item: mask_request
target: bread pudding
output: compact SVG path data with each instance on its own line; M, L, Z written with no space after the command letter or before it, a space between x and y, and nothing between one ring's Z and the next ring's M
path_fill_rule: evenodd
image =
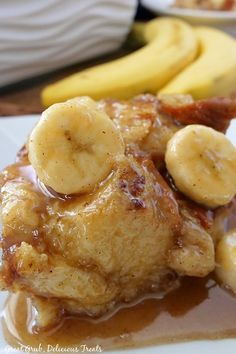
M156 97L146 94L127 101L108 99L96 102L87 97L81 97L54 105L47 109L19 153L16 162L3 170L0 177L1 193L2 250L1 289L13 292L20 292L31 298L37 310L37 327L47 328L59 321L62 316L74 314L98 317L115 311L120 304L130 304L146 294L162 297L178 287L182 276L205 277L217 267L220 280L235 292L234 271L229 263L225 266L225 256L231 252L229 239L234 236L220 234L216 223L227 221L229 207L233 201L236 191L236 150L224 135L232 118L236 116L236 101L229 98L215 98L194 102L190 96L177 95Z

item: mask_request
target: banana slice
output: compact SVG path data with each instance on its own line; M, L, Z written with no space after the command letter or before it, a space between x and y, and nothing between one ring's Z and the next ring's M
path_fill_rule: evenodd
M165 158L167 168L175 183L179 190L193 200L208 207L215 207L227 204L232 199L236 192L236 150L232 143L226 138L224 134L218 132L211 128L200 125L190 125L176 132L168 143Z
M55 104L43 112L41 119L32 132L29 141L29 159L39 178L45 185L53 188L56 192L65 194L84 193L92 191L97 183L106 178L113 168L114 162L118 155L123 154L125 147L120 133L111 120L106 114L98 110L95 102L91 99L87 97L81 97L61 103Z
M224 236L218 244L216 251L216 273L219 278L224 284L225 286L230 287L236 294L236 229Z

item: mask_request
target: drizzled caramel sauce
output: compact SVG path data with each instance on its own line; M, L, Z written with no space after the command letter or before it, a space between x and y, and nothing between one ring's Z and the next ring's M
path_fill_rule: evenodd
M213 277L203 279L189 278L183 279L181 287L167 295L162 299L147 299L132 307L122 309L108 319L96 321L74 317L66 318L59 328L46 332L32 333L32 308L29 300L19 295L10 295L6 303L2 321L4 334L8 343L14 347L19 347L21 344L36 348L41 344L45 349L48 345L64 347L77 347L84 343L90 347L99 345L104 349L132 347L138 347L147 345L199 339L214 339L236 337L236 297L224 290L217 284Z
M161 299L149 298L144 299L137 304L128 308L123 307L112 316L106 319L94 320L87 318L81 318L77 316L64 318L60 325L47 331L34 332L34 310L29 299L20 294L14 294L9 296L6 302L2 317L3 332L6 340L11 346L16 347L23 345L38 348L40 344L46 349L48 345L63 347L77 347L84 343L90 347L98 345L105 349L133 347L198 339L236 338L236 296L221 287L212 275L206 278L183 278L179 288L171 292ZM227 221L223 220L225 231L236 227L236 201L233 206ZM19 166L21 176L31 181L39 188L36 178L30 166ZM42 191L46 197L53 197L46 189ZM8 172L16 175L20 172L12 170Z

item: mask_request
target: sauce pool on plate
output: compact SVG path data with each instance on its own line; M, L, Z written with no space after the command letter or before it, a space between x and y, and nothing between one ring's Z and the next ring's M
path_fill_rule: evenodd
M45 349L49 345L63 347L77 347L83 344L92 347L100 345L102 349L133 347L199 339L215 339L236 337L236 300L235 296L221 288L212 277L202 279L190 278L184 278L180 287L167 295L162 299L145 299L138 304L131 307L121 309L113 316L105 320L92 320L76 317L69 317L64 319L60 326L47 332L42 331L38 333L32 332L32 322L33 316L30 300L21 295L10 295L6 303L2 319L3 330L6 341L13 347L18 347L22 344L31 347L38 347L40 343Z

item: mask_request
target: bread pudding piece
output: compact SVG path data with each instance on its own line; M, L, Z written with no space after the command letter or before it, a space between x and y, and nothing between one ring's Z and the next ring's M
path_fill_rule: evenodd
M215 268L214 244L209 232L213 225L214 212L191 201L177 190L165 168L164 157L167 143L174 133L186 125L196 123L204 124L225 132L231 118L236 114L235 102L228 99L210 100L196 103L188 96L171 96L158 99L150 95L143 95L128 101L105 100L98 103L97 108L86 101L83 108L78 98L78 106L76 99L64 104L58 104L50 108L42 119L44 124L43 129L53 123L47 142L45 151L38 145L32 149L32 144L44 144L45 135L41 136L38 143L36 132L32 133L28 143L19 153L17 162L4 170L0 175L1 193L2 249L1 288L13 292L22 291L32 298L37 310L37 323L40 328L50 326L64 314L88 314L92 316L100 316L115 309L120 303L129 302L145 294L156 296L162 296L177 285L179 276L185 275L203 277ZM57 159L56 163L55 186L61 186L61 179L67 184L71 175L68 169L58 170L63 153L73 157L71 150L62 150L63 141L57 141L56 150L51 139L59 124L64 133L63 138L78 151L76 157L90 160L95 152L90 150L87 145L75 143L74 133L70 128L73 121L67 120L66 109L80 113L85 109L83 119L92 119L92 126L87 132L91 138L96 113L102 120L105 111L114 123L112 127L108 124L102 133L105 135L111 128L120 138L111 137L119 146L119 154L113 159L112 168L106 176L86 192L82 183L86 177L86 171L79 170L78 188L83 188L81 193L64 194L39 180L39 175L51 182L49 177L42 174L40 162L45 162L45 171L52 171L52 165L48 165L48 159ZM121 140L125 141L125 150L122 154ZM102 178L97 173L90 178ZM36 169L30 164L29 155L33 165L38 164ZM49 121L55 112L55 121ZM94 137L100 139L97 132ZM86 109L91 113L87 116Z

